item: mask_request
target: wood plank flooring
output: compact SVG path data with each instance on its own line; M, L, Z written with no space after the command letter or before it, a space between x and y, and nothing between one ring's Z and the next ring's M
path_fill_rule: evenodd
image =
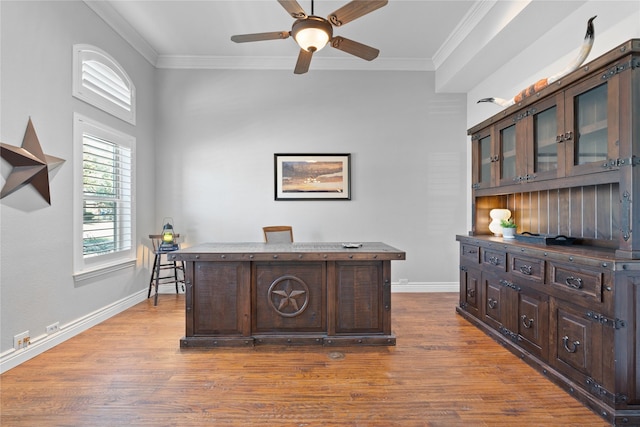
M151 298L0 376L1 398L0 424L4 427L37 426L267 426L434 426L607 426L606 422L467 322L455 313L458 296L453 293L393 294L392 318L397 347L335 348L311 347L267 347L220 349L179 349L179 340L184 334L184 295L161 294L156 308Z

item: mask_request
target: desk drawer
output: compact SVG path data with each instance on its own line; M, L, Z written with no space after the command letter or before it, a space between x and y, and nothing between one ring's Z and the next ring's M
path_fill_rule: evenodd
M481 261L483 266L489 267L495 271L506 271L507 257L505 252L486 249L482 248L481 253Z

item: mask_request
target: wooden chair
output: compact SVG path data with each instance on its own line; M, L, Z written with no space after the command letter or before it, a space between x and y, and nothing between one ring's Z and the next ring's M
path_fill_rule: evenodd
M183 261L170 261L166 258L163 262L162 256L170 253L174 251L162 250L160 246L162 242L162 235L149 234L149 237L152 241L154 257L154 262L149 285L148 298L150 297L152 288L155 287L155 291L154 306L157 306L158 298L158 285L175 283L176 294L179 294L179 284L180 282L184 293L185 276L184 275L185 270ZM161 276L161 270L170 270L169 275ZM174 239L176 243L179 241L180 234L175 234Z
M264 239L266 243L292 243L293 241L292 226L267 226L263 227Z

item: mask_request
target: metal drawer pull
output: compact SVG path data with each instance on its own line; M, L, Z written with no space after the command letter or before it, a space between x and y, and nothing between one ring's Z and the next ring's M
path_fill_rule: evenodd
M495 266L499 265L499 258L497 257L491 257L491 255L488 259L490 264L494 265Z
M497 307L498 301L492 298L489 298L488 300L488 304L489 308L494 309Z
M566 351L570 353L575 353L577 350L578 345L580 345L580 342L578 341L573 341L572 344L572 348L571 348L568 346L569 340L568 336L564 336L563 339L563 344Z
M535 319L531 318L527 320L527 315L522 315L521 318L522 320L522 324L525 328L530 329L533 325L534 320Z
M468 298L472 298L475 297L475 290L473 289L471 289L467 291L467 296Z
M521 265L519 269L521 273L527 275L531 275L532 273L532 266L530 265Z
M582 289L583 286L581 278L572 276L570 276L565 279L565 284L570 287L576 289Z
M477 250L467 250L466 252L470 254L476 254L477 252Z

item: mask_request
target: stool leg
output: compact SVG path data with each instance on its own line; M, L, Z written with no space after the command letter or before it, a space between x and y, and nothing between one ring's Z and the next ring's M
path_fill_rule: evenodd
M161 264L162 264L161 258L161 254L158 254L158 260L156 268L156 274L155 289L154 306L157 306L158 298L159 283L160 277Z
M154 257L154 261L151 273L148 292L148 298L150 297L152 288L154 282L154 278L156 273L156 266L158 262L158 258L159 256L157 253Z

